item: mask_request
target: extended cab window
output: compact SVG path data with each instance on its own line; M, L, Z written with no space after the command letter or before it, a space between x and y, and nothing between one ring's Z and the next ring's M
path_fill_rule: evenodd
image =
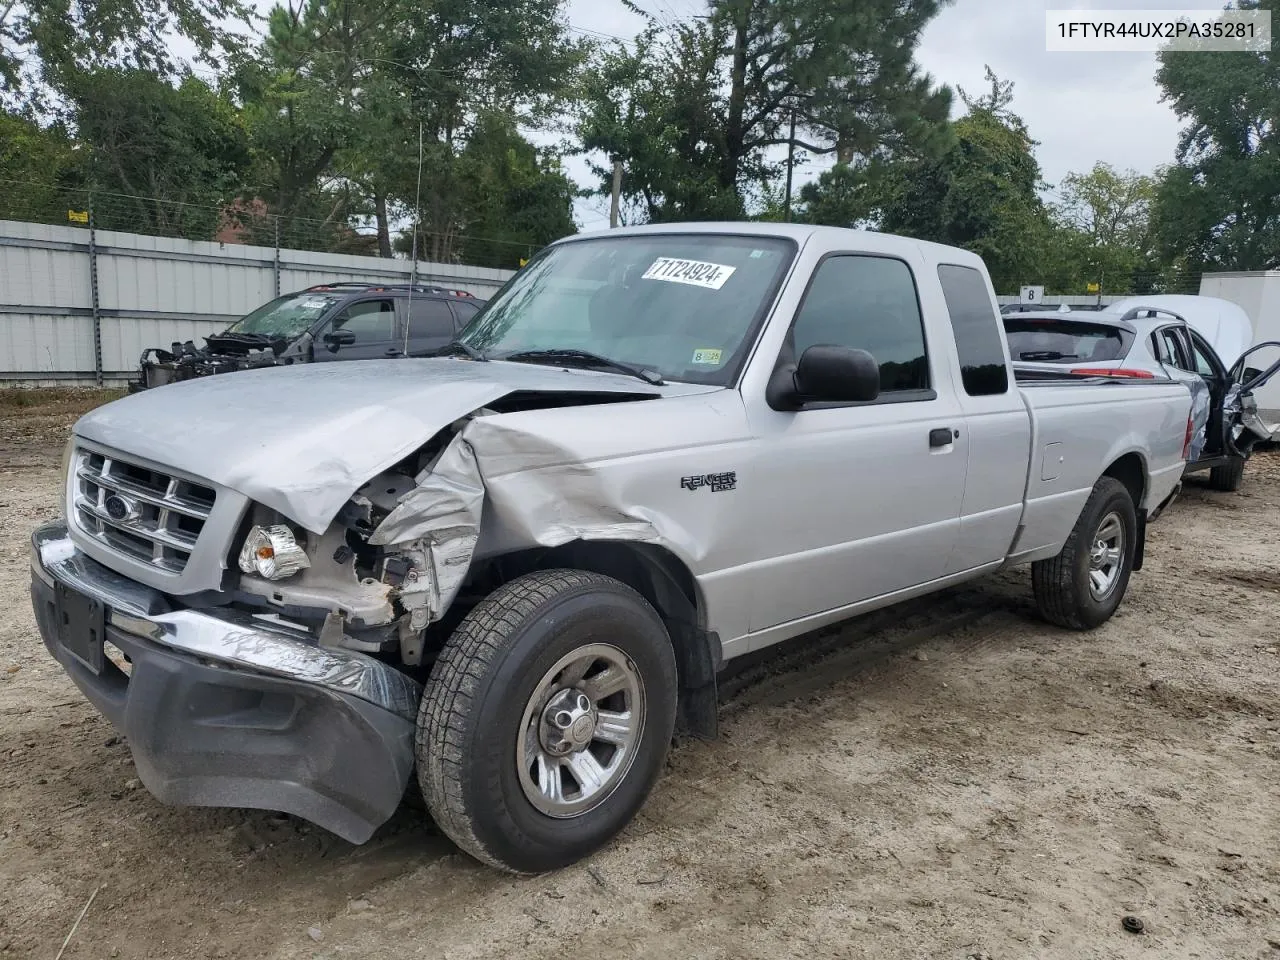
M868 351L880 365L882 393L928 390L929 372L922 320L914 280L908 266L900 260L868 255L840 255L829 257L819 265L796 318L788 345L797 360L809 347L818 344L845 346Z
M396 318L394 302L389 299L358 302L348 307L333 320L333 329L347 331L355 335L357 345L362 344L396 340Z
M981 271L970 267L945 264L938 266L938 273L951 321L961 367L963 387L969 396L1004 394L1008 389L1008 372L1001 335L1001 325Z

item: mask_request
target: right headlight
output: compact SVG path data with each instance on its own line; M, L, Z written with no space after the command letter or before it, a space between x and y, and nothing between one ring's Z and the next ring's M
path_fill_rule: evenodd
M246 573L256 573L269 580L283 580L310 566L309 560L304 550L297 542L293 531L286 525L278 524L266 527L256 525L251 528L239 556L239 568Z

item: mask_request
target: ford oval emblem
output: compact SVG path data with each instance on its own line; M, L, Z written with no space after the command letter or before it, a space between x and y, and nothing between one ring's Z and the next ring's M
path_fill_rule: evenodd
M104 500L103 507L107 515L114 521L123 521L132 517L136 511L136 505L130 500L119 494L111 494Z

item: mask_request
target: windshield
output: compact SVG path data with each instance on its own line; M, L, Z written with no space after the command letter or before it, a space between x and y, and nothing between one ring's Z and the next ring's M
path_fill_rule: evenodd
M1113 326L1076 321L1039 319L1031 320L1007 318L1004 323L1011 357L1014 361L1057 362L1089 361L1093 362L1117 360L1124 356L1131 336L1125 331Z
M283 296L263 305L230 326L226 332L230 333L251 334L292 339L302 334L341 297L334 295L319 293L301 293Z
M777 238L700 234L654 234L574 241L553 247L514 276L460 335L461 341L495 359L538 350L581 350L660 374L664 379L722 385L730 384L752 344L752 335L796 250L793 242Z

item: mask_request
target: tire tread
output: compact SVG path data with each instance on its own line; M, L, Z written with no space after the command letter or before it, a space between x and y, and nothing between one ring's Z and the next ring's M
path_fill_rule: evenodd
M500 586L469 612L441 649L423 693L415 735L419 782L427 805L438 827L461 848L481 862L509 872L516 872L489 850L477 835L462 792L468 758L463 751L476 711L476 696L486 676L508 650L520 630L545 606L568 590L604 586L634 592L613 578L587 571L554 569L532 572Z
M1129 498L1128 490L1116 479L1104 475L1095 485L1077 521L1060 552L1054 557L1032 563L1032 582L1034 599L1043 618L1053 625L1072 630L1087 630L1091 625L1081 617L1082 600L1074 571L1080 551L1090 549L1087 541L1093 531L1085 528L1084 519L1091 516L1096 504L1113 496L1118 492Z
M1215 491L1228 492L1237 492L1242 485L1246 460L1241 457L1232 457L1230 462L1222 466L1211 468L1209 472L1209 487Z

